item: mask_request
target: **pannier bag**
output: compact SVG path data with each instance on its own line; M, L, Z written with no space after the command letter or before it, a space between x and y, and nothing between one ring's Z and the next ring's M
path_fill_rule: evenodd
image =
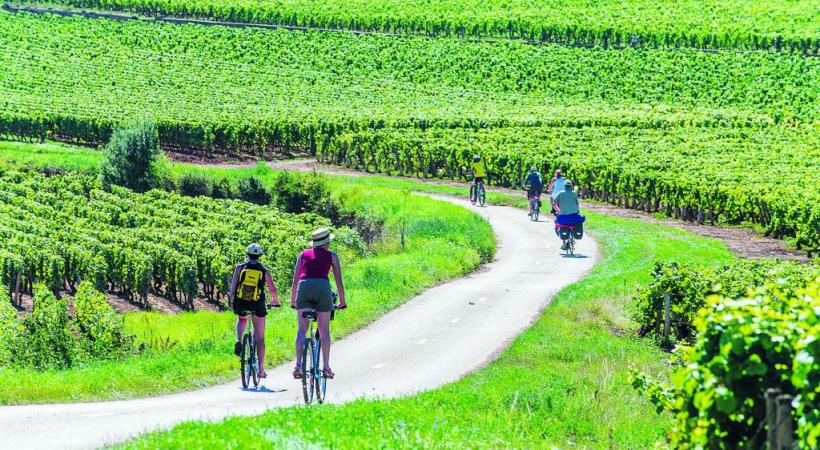
M258 301L261 295L264 277L264 272L260 270L251 268L245 268L240 271L239 280L236 296L239 299L247 301Z
M581 240L583 236L583 222L580 222L574 225L575 229L573 230L574 238L577 240Z

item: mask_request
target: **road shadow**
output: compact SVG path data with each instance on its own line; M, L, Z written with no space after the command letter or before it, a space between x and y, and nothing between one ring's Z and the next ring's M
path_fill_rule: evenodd
M581 254L572 254L574 255L561 254L562 258L580 259L584 259L588 258L588 256Z
M268 389L265 385L261 385L256 388L241 389L245 392L252 393L257 393L261 394L265 393L269 394L285 392L288 390L286 388L282 388Z

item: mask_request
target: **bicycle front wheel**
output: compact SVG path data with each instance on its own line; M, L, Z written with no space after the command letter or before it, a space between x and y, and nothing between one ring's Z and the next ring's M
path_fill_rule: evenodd
M243 389L247 389L250 382L250 374L252 363L251 359L252 357L252 345L250 342L249 335L245 334L243 338L242 349L240 355L240 364L241 380Z
M320 342L317 337L317 344L315 350L315 358L314 387L317 401L320 403L324 403L326 391L327 380L324 376L324 374L320 368L321 354L321 341Z
M485 206L486 193L484 188L483 185L479 185L477 192L478 202L482 207Z
M302 361L300 369L302 373L302 381L303 393L305 404L308 404L312 403L314 393L313 386L313 379L312 366L309 370L309 365L308 361L310 358L311 362L310 365L312 365L313 353L313 348L314 344L312 339L306 338L302 354Z

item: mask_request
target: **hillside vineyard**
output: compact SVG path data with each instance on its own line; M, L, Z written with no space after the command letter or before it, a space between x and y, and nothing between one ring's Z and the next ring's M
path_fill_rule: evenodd
M457 177L471 154L482 152L497 183L516 186L530 163L546 169L561 167L581 182L586 194L624 206L663 211L685 219L733 223L752 221L776 237L795 237L800 248L820 248L818 113L818 59L788 52L704 52L688 49L590 49L551 45L534 46L515 41L487 42L440 38L401 37L157 24L3 13L0 17L0 72L0 134L10 138L51 138L93 144L104 143L115 126L136 116L156 120L163 145L181 151L267 155L272 152L300 150L355 168L427 176Z

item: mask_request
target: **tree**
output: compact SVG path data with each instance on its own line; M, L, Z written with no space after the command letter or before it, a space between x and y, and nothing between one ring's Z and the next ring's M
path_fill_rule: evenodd
M101 167L101 179L106 186L112 184L123 186L138 192L144 192L151 188L161 152L159 146L159 140L156 126L151 122L136 122L115 131L105 149L105 155Z

